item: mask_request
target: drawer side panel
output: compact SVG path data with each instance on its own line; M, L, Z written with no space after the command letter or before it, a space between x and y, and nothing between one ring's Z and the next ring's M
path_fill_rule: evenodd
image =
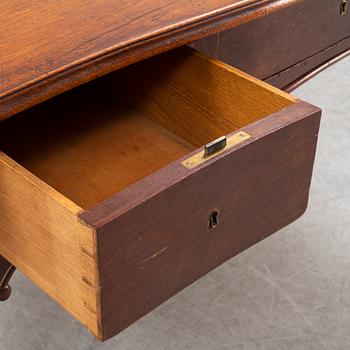
M99 331L98 320L96 262L94 250L94 231L89 227L78 222L78 213L82 210L1 152L0 151L0 254L9 261L86 326L92 333L98 336Z

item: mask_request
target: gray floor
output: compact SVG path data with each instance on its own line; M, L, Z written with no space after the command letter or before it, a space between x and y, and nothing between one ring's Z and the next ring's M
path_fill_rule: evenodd
M101 345L74 320L23 276L18 272L13 280L14 296L6 303L0 304L0 350L35 349L74 350L78 349L183 350L284 350L345 350L350 349L350 179L350 57L329 69L296 91L295 95L323 108L324 112L309 209L303 218L228 262L191 286L113 339Z

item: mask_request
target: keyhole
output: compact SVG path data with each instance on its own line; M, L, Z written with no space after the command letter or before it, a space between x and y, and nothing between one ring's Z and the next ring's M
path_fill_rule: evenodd
M209 216L209 220L208 227L210 229L217 227L218 223L219 223L218 220L218 215L219 215L218 211L212 211Z
M345 15L347 10L347 0L341 0L340 5L340 13L341 15Z

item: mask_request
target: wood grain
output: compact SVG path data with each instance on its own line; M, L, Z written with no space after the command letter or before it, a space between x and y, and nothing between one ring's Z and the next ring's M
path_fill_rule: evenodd
M99 333L97 302L97 270L95 257L94 236L93 230L77 221L81 209L9 158L0 151L0 254L14 265L80 321L97 337Z
M117 72L14 117L0 124L0 149L17 162L84 209L88 209L134 183L220 136L226 135L246 125L295 103L294 98L233 68L198 53L191 49L182 48ZM130 103L125 106L126 99Z
M195 149L195 147L160 126L137 111L123 107L122 98L110 98L104 93L103 82L95 82L70 94L48 102L44 105L0 123L0 148L13 159L38 177L84 209L88 209L133 183L151 174ZM123 85L123 81L117 82Z
M125 69L119 74L108 77L111 82L109 90L111 94L115 91L114 98L122 93L124 100L129 100L130 105L161 125L197 147L202 146L207 143L286 107L296 102L295 98L236 69L219 61L208 57L189 48L182 48L158 56ZM119 84L119 89L114 88L122 75L124 84Z
M34 0L29 2L5 0L0 3L1 20L0 27L0 120L94 78L158 53L180 46L215 32L235 26L292 4L299 0L198 0L190 1L158 0L150 1L142 0L120 1L98 0L80 0L55 2Z

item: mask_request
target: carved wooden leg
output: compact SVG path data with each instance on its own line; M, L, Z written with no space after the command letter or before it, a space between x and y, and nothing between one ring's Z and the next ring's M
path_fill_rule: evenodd
M11 293L11 288L8 284L12 276L15 271L15 267L4 258L0 255L0 301L4 301L8 299Z

